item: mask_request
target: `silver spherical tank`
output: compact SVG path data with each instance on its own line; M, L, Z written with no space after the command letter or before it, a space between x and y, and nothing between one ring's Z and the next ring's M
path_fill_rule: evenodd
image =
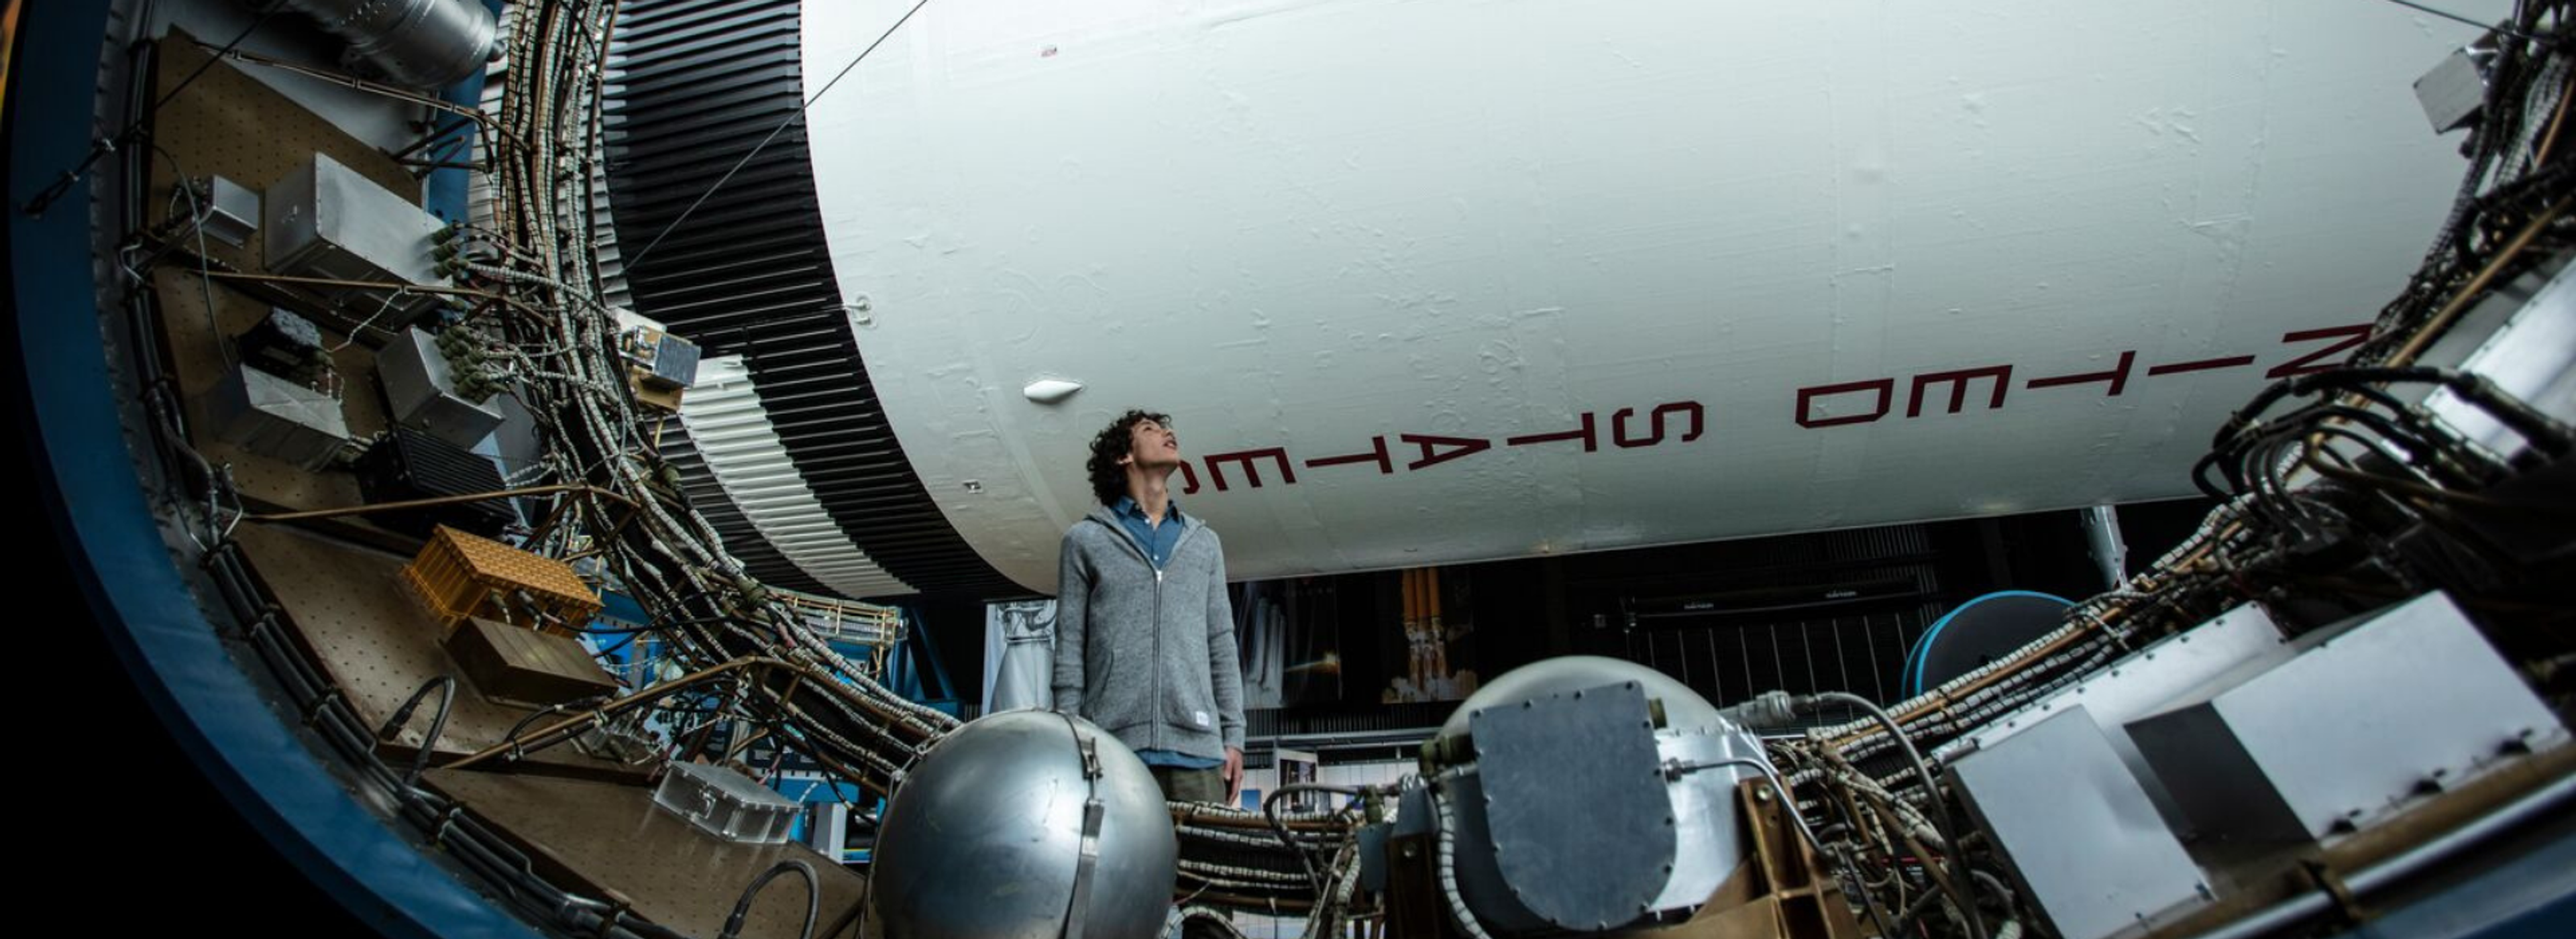
M1085 937L1137 937L1159 935L1172 902L1178 848L1164 799L1143 762L1113 737L1081 719L1046 711L1017 711L986 716L951 733L924 757L892 799L875 850L865 934L878 939L1061 939L1070 916L1080 915Z
M1734 726L1722 718L1716 708L1683 683L1649 667L1619 659L1582 655L1552 658L1515 669L1485 683L1453 713L1438 733L1442 738L1467 733L1470 716L1480 710L1504 704L1516 704L1543 696L1632 681L1639 682L1648 698L1662 700L1667 729L1705 731Z
M1488 931L1498 936L1557 932L1602 933L1684 914L1707 900L1742 861L1743 848L1734 787L1768 764L1759 739L1728 721L1705 699L1678 681L1634 662L1578 655L1535 663L1492 680L1466 701L1443 727L1440 737L1471 740L1475 767L1444 784L1455 825L1455 877L1461 898ZM1572 711L1623 694L1632 709L1658 701L1666 721L1658 728L1637 720L1605 731L1574 732L1559 744L1532 747L1556 721L1544 715L1552 709ZM1662 779L1658 785L1610 787L1627 796L1514 803L1507 780L1536 777L1574 791L1590 776L1604 771L1625 779L1638 770ZM1601 842L1623 818L1633 820L1669 843L1669 849L1607 851ZM1534 710L1540 717L1514 721L1537 731L1515 731L1513 740L1490 740L1475 724ZM1584 823L1560 826L1561 813L1576 813Z

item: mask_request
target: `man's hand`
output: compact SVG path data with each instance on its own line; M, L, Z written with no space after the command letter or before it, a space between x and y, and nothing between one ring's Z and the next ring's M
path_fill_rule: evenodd
M1243 754L1240 748L1228 747L1221 773L1227 784L1226 803L1230 806L1237 804L1240 800L1244 770L1243 762Z

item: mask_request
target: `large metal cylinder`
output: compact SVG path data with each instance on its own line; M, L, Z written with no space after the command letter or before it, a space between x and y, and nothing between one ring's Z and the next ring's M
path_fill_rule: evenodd
M925 756L891 802L876 848L865 932L876 939L1061 939L1070 914L1084 917L1082 934L1091 938L1158 936L1170 909L1176 873L1177 844L1165 801L1144 764L1113 737L1076 718L1041 710L988 715L950 734ZM1097 823L1086 823L1097 800Z
M802 129L834 281L871 394L927 498L982 559L1036 593L1054 592L1061 535L1090 505L1082 467L1090 436L1129 406L1171 412L1189 470L1171 481L1187 510L1222 534L1234 578L1391 569L2186 496L2201 434L2275 375L2334 362L2417 265L2465 170L2456 138L2431 135L2409 83L2485 28L2342 0L2204 4L2165 18L2119 3L1831 3L1097 0L1056 4L933 3L806 112ZM802 7L804 89L832 79L902 12L880 4L807 2ZM1082 384L1070 399L1028 395L1047 380ZM2471 18L2492 22L2509 4L2482 0Z
M350 56L373 65L394 82L428 88L441 87L470 77L490 58L497 40L497 24L492 13L478 0L287 0L287 5L312 17L327 31L350 44Z

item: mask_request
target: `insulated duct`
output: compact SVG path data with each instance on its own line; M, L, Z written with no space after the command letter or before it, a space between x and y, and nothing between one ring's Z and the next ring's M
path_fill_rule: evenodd
M477 0L286 0L286 5L315 19L326 31L350 44L349 57L367 62L397 83L426 88L439 88L473 76L496 50L497 24L493 13Z

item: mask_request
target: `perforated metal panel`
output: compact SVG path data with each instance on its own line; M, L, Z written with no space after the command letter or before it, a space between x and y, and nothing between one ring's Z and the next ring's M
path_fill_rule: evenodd
M636 912L689 936L719 935L731 908L751 881L780 860L801 860L814 869L822 890L814 935L821 936L860 902L865 890L864 879L800 844L741 844L714 837L652 804L652 792L642 787L576 780L438 770L425 774L429 784L500 827L533 854L544 873L580 882L633 902ZM740 936L767 939L797 939L806 906L803 880L791 874L775 879L753 904Z
M407 558L289 529L245 524L236 535L257 577L284 607L289 622L363 720L377 727L416 690L439 675L456 674L461 683L437 751L453 757L497 745L530 710L491 702L479 694L442 646L445 631L399 582L398 572ZM560 771L623 778L641 778L642 770L591 758L566 745L532 753L525 760ZM389 743L389 747L408 751L419 747L436 702L431 701Z
M265 189L319 151L382 186L412 192L419 187L396 163L230 65L217 64L154 115L153 139L171 158L152 160L147 204L169 206L177 169L190 176L220 175L254 189ZM235 447L202 433L202 401L225 373L227 338L250 328L269 312L270 305L220 281L209 284L181 264L169 264L153 273L172 374L189 406L193 443L217 464L228 464L247 504L298 510L352 505L361 501L354 479L341 473L316 473ZM187 36L175 34L158 44L160 94L165 94L208 57ZM379 400L372 393L344 393L343 415L353 436L381 433L387 423ZM253 238L240 247L208 239L205 255L241 271L264 269L264 239ZM356 342L334 352L334 367L360 392L373 369L374 349ZM326 344L336 345L344 336L326 332ZM327 330L336 326L326 317L316 322ZM182 247L195 251L193 238Z

